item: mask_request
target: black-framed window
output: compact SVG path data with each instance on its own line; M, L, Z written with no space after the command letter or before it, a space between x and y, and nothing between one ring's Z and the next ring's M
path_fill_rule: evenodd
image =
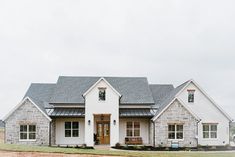
M105 101L106 99L106 88L99 88L99 101Z
M183 125L181 124L169 124L168 127L168 139L183 139Z
M79 122L65 122L65 137L79 137Z
M211 139L216 138L217 138L217 124L203 124L203 138L213 138Z
M188 90L188 101L189 103L193 103L194 102L195 94L194 95L195 91L196 90Z
M36 140L36 125L20 125L20 133L19 137L20 135L19 139L22 140Z
M126 125L126 136L129 137L139 137L140 135L140 122L127 122Z

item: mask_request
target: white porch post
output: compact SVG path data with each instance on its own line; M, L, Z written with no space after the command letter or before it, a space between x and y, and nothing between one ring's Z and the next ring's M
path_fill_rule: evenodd
M85 144L88 146L92 146L93 148L94 144L94 116L91 114L86 114L85 117Z
M119 142L119 116L115 114L112 114L110 118L110 146L115 146L115 144ZM115 120L115 125L114 123Z

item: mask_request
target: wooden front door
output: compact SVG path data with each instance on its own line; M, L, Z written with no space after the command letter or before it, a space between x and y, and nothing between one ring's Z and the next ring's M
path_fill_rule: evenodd
M97 122L97 137L99 144L110 144L110 123L108 122Z

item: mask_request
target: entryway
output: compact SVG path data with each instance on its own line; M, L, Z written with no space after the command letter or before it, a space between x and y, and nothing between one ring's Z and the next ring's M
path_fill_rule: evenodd
M94 129L96 130L95 133L95 144L104 145L109 145L110 143L110 115L100 114L102 115L95 115L96 128Z

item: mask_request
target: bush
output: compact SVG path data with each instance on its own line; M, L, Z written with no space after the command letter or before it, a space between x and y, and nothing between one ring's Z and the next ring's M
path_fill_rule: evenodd
M120 143L116 143L115 145L115 149L116 148L120 149L121 148L121 144Z

